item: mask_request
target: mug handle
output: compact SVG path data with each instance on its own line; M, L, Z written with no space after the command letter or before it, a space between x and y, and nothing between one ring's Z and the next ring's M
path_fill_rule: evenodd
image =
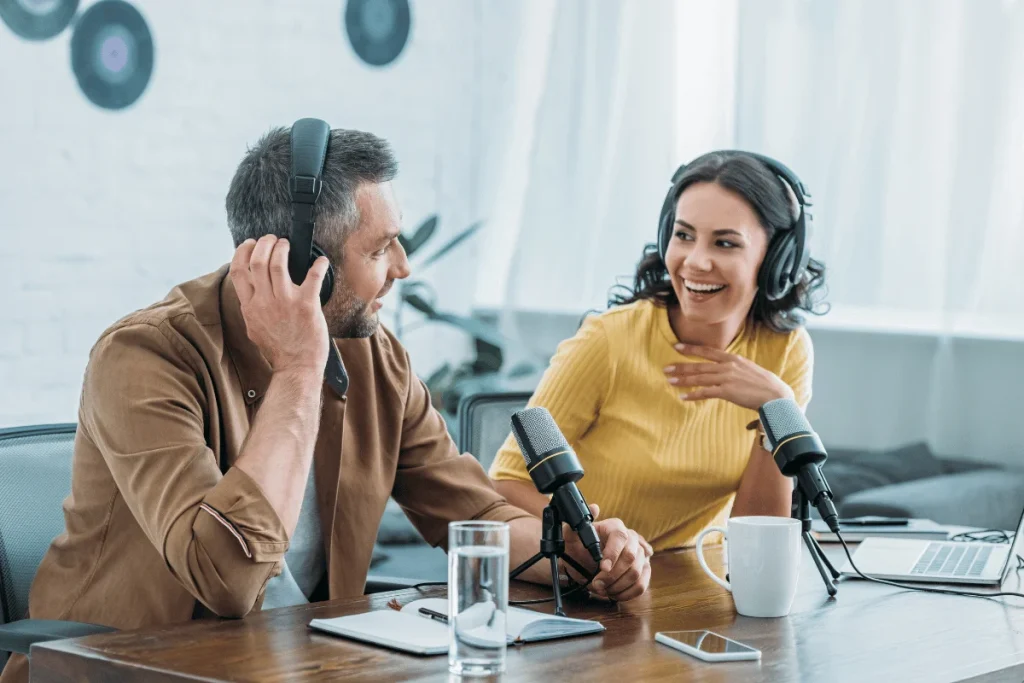
M706 535L714 531L722 533L723 537L727 537L727 529L717 526L713 526L705 529L699 534L696 540L696 551L698 562L705 573L713 580L727 590L731 592L731 587L730 583L724 580L710 570L703 556L703 543Z

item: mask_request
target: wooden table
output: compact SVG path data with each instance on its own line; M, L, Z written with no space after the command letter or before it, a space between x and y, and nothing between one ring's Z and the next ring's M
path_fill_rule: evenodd
M778 619L758 619L736 616L730 595L702 574L692 550L661 554L654 558L651 590L643 597L622 606L595 601L568 601L567 611L571 616L598 619L608 628L603 634L509 648L505 681L578 680L627 682L666 679L701 681L797 681L817 683L856 681L1024 681L1024 600L1015 598L981 599L915 593L857 580L843 580L837 598L830 600L805 550L799 591L790 616ZM270 611L241 620L207 621L47 643L32 649L32 683L75 681L209 681L448 680L446 656L421 658L314 632L307 628L309 620L384 608L391 598L404 602L423 596L443 596L443 588L391 593ZM658 631L707 628L762 649L762 661L706 664L654 642ZM544 588L513 583L512 599L545 596ZM1024 571L1007 578L1004 590L1022 591ZM711 548L706 557L713 568L722 569L722 548ZM837 546L824 546L834 562L838 562Z

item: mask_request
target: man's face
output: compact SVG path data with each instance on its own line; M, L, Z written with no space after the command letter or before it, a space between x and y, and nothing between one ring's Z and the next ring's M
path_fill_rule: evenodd
M397 238L401 227L401 218L391 183L386 182L381 184L365 183L356 190L356 202L360 216L359 225L348 237L343 247L344 256L340 264L334 260L335 286L332 295L323 309L330 335L337 338L360 338L373 336L379 324L378 312L382 306L381 299L391 288L395 279L404 279L411 273L406 254Z

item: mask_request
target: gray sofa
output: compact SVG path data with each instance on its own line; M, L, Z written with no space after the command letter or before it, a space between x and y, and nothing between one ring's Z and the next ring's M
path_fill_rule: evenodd
M993 466L969 460L937 457L925 443L914 443L897 448L877 451L830 449L823 471L834 493L841 516L850 517L865 515L900 516L929 519L944 524L1015 530L1024 506L1024 470Z
M371 568L374 573L390 576L398 576L425 581L445 581L447 577L447 557L444 551L430 546L422 538L394 500L389 500L379 528L373 555L371 561Z

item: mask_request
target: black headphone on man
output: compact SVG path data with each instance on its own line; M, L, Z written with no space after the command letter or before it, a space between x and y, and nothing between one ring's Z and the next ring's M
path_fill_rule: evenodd
M693 168L710 156L721 155L728 157L745 156L759 161L784 182L792 192L797 202L799 214L790 225L777 231L773 236L758 274L758 288L769 300L774 301L783 298L802 277L807 267L810 256L809 236L813 233L813 217L808 209L812 206L811 196L797 175L783 164L769 157L755 153L737 150L723 150L705 154L679 168L672 177L672 185L664 201L660 216L657 248L663 263L674 230L675 208L687 170Z
M290 235L289 273L294 284L301 285L314 261L320 256L327 256L322 248L313 241L315 226L313 218L316 203L322 191L322 176L331 130L325 121L313 118L303 118L293 124L290 135L291 163L289 186L292 208L292 227ZM349 384L349 378L335 343L329 339L329 351L325 371L325 381L341 398L346 395ZM321 306L325 305L332 293L335 279L334 265L329 263L320 292Z
M313 218L316 204L322 190L322 176L331 130L325 121L313 118L302 118L292 125L290 137L291 159L291 171L289 179L289 188L292 206L292 229L290 234L289 271L292 280L297 286L303 282L311 266L319 256L327 255L313 240L315 225ZM320 292L321 305L325 305L333 290L335 277L333 265L329 264Z

